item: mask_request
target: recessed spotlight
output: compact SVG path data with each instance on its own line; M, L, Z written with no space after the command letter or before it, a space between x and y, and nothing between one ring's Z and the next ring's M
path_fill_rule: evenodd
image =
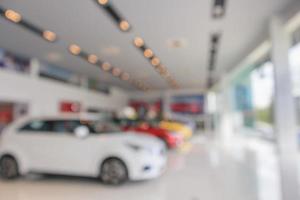
M214 18L220 18L224 16L226 11L225 10L226 4L226 0L214 0L213 11L212 9L212 14Z
M28 30L37 35L40 37L42 37L49 42L54 42L57 38L56 34L54 32L40 28L41 27L37 26L29 21L22 19L22 15L17 12L13 10L9 9L6 10L0 7L0 14L4 16L6 19L19 25L23 28Z
M117 77L121 75L122 72L121 69L117 68L113 68L112 72L113 76Z
M128 73L124 73L121 75L121 79L125 81L128 81L130 77Z
M119 23L120 30L121 29L123 31L128 31L130 27L130 25L127 21L123 20Z
M77 45L73 44L69 46L69 51L74 55L79 55L81 51L81 48Z
M48 41L50 42L54 42L56 39L57 38L55 33L51 31L47 30L43 32L43 38Z
M150 49L146 49L144 52L144 56L147 58L149 58L153 57L153 51Z
M98 0L98 3L102 5L106 5L108 2L108 0Z
M142 38L138 37L137 36L134 40L134 42L135 46L140 48L141 47L144 45L144 40Z
M98 60L98 57L96 55L92 54L88 56L88 62L92 64L96 64Z
M170 74L167 70L163 70L161 73L161 74L164 78L168 78L170 75Z
M153 58L152 58L151 63L153 66L157 66L161 63L160 62L159 58L155 57Z
M168 72L166 68L161 66L162 67L158 68L159 73L163 76Z
M104 62L101 66L104 71L109 71L112 67L110 63L106 62Z
M5 11L5 17L9 20L13 22L18 23L22 20L22 16L18 13L17 12L10 9L9 9Z
M96 2L98 6L105 10L107 13L111 18L117 25L120 30L124 32L126 32L130 30L131 26L129 22L124 18L122 16L117 10L118 9L115 9L114 5L107 0L98 0L94 2Z

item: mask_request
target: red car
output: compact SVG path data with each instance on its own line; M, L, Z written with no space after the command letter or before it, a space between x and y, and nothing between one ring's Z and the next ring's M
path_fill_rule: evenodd
M149 134L157 137L163 140L169 149L170 148L175 148L179 146L183 141L183 139L182 135L176 133L172 133L164 129L163 129L156 127L151 126L147 124L140 124L142 125L134 126L127 126L122 129L125 131L134 131L138 133L147 134Z

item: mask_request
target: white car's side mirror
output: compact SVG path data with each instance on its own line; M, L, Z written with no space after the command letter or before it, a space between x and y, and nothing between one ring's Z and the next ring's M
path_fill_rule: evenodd
M79 127L75 128L74 132L76 136L76 137L81 138L86 138L89 134L90 133L88 127L84 126L77 126Z

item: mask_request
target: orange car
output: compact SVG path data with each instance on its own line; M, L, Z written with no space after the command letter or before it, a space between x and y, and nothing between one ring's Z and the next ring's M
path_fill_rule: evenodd
M174 121L170 121L164 120L159 123L159 127L167 130L172 132L176 132L180 134L185 138L183 139L188 139L192 137L193 133L193 129L188 126L182 123Z

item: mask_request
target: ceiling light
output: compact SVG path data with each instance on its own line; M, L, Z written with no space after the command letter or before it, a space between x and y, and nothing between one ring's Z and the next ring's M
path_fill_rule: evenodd
M219 33L215 33L211 35L211 44L209 57L208 70L210 71L214 71L216 66L217 58L218 54L218 50L221 37L221 34Z
M151 58L153 55L153 51L150 49L146 49L144 52L144 56L147 58Z
M128 31L130 27L129 23L127 21L123 20L119 23L120 30L121 29L123 31Z
M128 73L124 73L121 75L121 79L125 81L128 81L130 77Z
M94 2L96 2L98 6L105 10L107 13L111 18L117 25L120 30L126 32L131 28L131 26L128 21L123 18L121 14L115 9L114 5L109 3L109 0L98 0Z
M225 10L226 0L214 0L214 4L212 12L214 18L220 18L224 16L225 14Z
M74 55L79 55L81 51L81 48L77 45L73 44L69 46L69 51Z
M5 11L5 17L11 21L17 23L19 23L22 19L21 15L15 11L9 9Z
M135 46L140 48L141 47L144 45L144 40L142 38L138 37L137 36L134 40L134 42Z
M113 76L117 77L120 76L121 72L122 73L121 69L117 68L113 68L112 72Z
M112 67L110 63L106 62L104 62L101 67L103 67L101 68L105 71L109 71Z
M152 58L151 63L153 66L157 66L161 63L160 62L159 58L155 57L153 58Z
M50 42L54 42L56 39L56 34L53 32L47 30L43 32L43 38L48 41Z
M108 0L98 0L98 3L102 5L106 5L108 2Z
M17 12L13 10L9 9L5 10L5 12L3 8L0 8L0 14L4 16L4 17L12 22L17 23L24 28L41 37L50 42L54 42L57 38L56 34L54 32L47 30L45 30L34 24L29 21L22 19L22 15Z
M161 73L162 76L166 78L170 77L170 73L166 70L163 70Z
M164 76L164 74L165 76L168 72L166 68L160 68L160 69L159 73Z
M92 54L88 56L88 62L92 64L96 64L98 60L98 57L96 55Z

